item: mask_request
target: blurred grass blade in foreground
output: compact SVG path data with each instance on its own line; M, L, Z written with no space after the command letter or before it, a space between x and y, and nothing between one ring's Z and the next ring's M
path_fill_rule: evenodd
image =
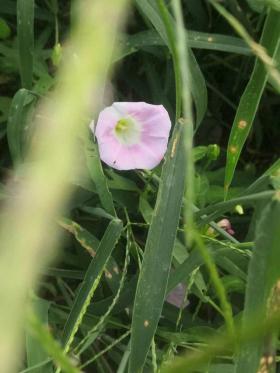
M27 168L21 181L16 186L10 183L10 190L17 194L5 204L1 217L0 239L2 246L0 257L0 295L1 299L0 320L0 351L1 371L9 373L16 370L17 358L20 351L20 340L28 289L35 286L43 267L52 259L58 238L55 220L67 202L70 192L67 182L74 171L77 160L77 142L76 135L85 130L82 119L90 112L95 112L109 67L116 35L122 21L126 2L125 0L106 2L100 0L93 2L77 2L77 23L64 51L64 63L59 74L59 84L41 108L42 115L37 123L38 130L34 144L28 159L33 161L33 168Z
M257 325L274 312L279 312L279 294L277 302L275 305L275 299L271 299L272 293L274 287L278 288L279 293L280 265L279 249L280 235L280 200L278 191L272 201L268 203L260 217L256 227L255 238L255 246L252 257L250 261L246 291L245 298L245 305L243 317L243 326L246 326L253 319ZM255 373L260 366L262 357L266 358L270 357L271 364L274 363L276 344L269 340L271 336L264 336L264 338L257 339L243 346L240 350L236 366L236 373Z

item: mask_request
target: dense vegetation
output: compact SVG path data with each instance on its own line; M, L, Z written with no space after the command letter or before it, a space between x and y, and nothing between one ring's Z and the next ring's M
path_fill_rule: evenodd
M279 158L280 136L280 4L278 0L194 0L182 1L135 0L129 3L122 33L109 26L106 12L99 15L116 47L111 59L113 72L91 113L77 118L87 131L76 132L75 140L78 144L77 160L67 175L71 197L46 226L39 250L32 260L36 268L36 256L46 257L42 266L38 264L40 276L29 290L28 298L33 307L24 320L25 340L18 342L22 352L13 357L19 372L103 372L181 372L241 373L276 372L278 356L280 254L280 162ZM1 0L0 5L0 196L2 206L17 204L17 195L26 171L34 161L27 156L37 142L36 127L41 119L41 102L55 101L53 93L63 81L58 72L67 64L67 43L73 37L79 20L74 2L69 0ZM163 162L153 170L117 171L100 161L97 144L88 128L89 121L98 119L98 112L115 101L142 101L153 104L162 104L168 110L173 126L168 151ZM61 238L55 261L50 261L43 243L58 229ZM18 223L8 222L0 232L1 237L19 235L17 227L23 225L21 213ZM84 65L77 57L77 69L68 75L68 88L78 92L79 64ZM11 278L1 278L1 295L8 291L14 280L11 272ZM89 55L99 55L97 42L87 45ZM93 7L92 3L80 1L84 7ZM43 196L48 194L48 185L44 185ZM52 178L52 168L44 172ZM187 30L182 32L182 17ZM67 102L63 103L65 112L67 117Z

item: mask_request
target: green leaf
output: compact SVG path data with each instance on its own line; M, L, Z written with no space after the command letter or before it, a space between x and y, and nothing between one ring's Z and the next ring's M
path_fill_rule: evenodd
M195 124L196 122L195 130L197 130L203 119L205 115L207 109L208 97L206 85L204 77L202 73L194 55L190 49L189 54L189 62L188 66L189 68L189 72L188 76L190 83L190 89L192 96L196 109L196 117Z
M19 57L20 73L21 77L22 87L27 89L31 89L32 85L33 77L33 63L34 41L34 0L17 0L17 33L18 37Z
M197 250L193 250L195 251L192 251L188 258L173 271L170 274L168 281L167 289L167 293L168 293L173 289L175 288L177 284L181 282L186 280L190 276L193 271L203 265L203 259L199 252Z
M234 174L242 149L251 129L268 77L268 73L265 67L261 61L257 59L250 79L240 101L231 131L227 151L227 159L225 175L225 191L227 191L232 181ZM267 17L260 42L267 50L268 54L273 57L275 56L280 44L280 30L279 13L273 10L270 10Z
M84 277L84 273L83 271L75 270L71 270L56 268L48 267L50 268L47 268L44 274L47 276L59 277L64 278L75 279L82 280Z
M24 88L17 91L12 101L9 114L7 128L7 135L8 143L11 155L14 165L16 165L23 161L24 151L24 136L26 132L27 119L30 109L31 105L35 99L35 96L25 89Z
M140 189L139 189L134 181L122 176L118 174L113 170L108 168L107 173L110 178L107 182L108 182L109 189L113 189L120 190L135 192L140 192Z
M63 344L65 352L69 351L75 335L82 321L86 311L98 285L107 263L114 248L120 236L123 226L121 220L112 220L109 225L99 245L96 256L92 259L85 276L84 280L76 297L72 308L65 325L63 333Z
M247 2L251 8L253 10L257 12L262 12L264 7L264 0L247 0Z
M49 373L53 372L52 364L49 362L43 365L36 369L34 366L44 362L49 359L49 357L44 348L38 342L30 333L26 332L26 349L27 367L31 369L33 373ZM48 313L50 305L50 302L39 298L35 298L32 302L34 311L38 318L43 324L48 325Z
M11 30L9 26L6 21L2 18L0 18L0 39L7 39L10 35L11 34Z
M262 12L265 6L266 7L270 7L278 11L280 11L280 1L278 0L247 0L248 3L250 7L254 10L258 12Z
M247 288L246 286L245 306L243 317L243 323L244 327L253 320L257 323L262 322L267 316L271 309L269 306L271 292L273 288L280 279L280 259L279 252L280 230L280 202L278 196L265 207L257 224L255 236L255 246L249 267ZM243 346L239 354L236 365L236 373L254 373L258 371L261 357L265 352L264 347L265 342L264 338L259 338ZM273 351L268 352L273 354Z
M271 7L273 9L279 12L280 10L280 1L278 0L264 0L264 1L266 5Z
M154 210L146 244L145 250L134 303L132 322L131 351L129 372L134 373L141 371L145 361L151 343L157 327L165 297L172 255L181 208L184 189L184 174L185 164L182 132L183 126L178 123L175 128L172 139L170 143L167 157L163 167L156 205Z
M261 191L264 187L267 188L270 181L271 177L278 176L280 173L280 159L279 159L273 163L265 172L263 175L262 175L247 188L245 192L246 194L250 194L255 193Z
M0 99L0 139L2 136L2 134L6 132L6 127L5 123L7 120L9 115L9 111L11 103L11 98L9 97L1 96Z
M104 174L101 162L99 155L97 144L88 138L85 143L85 152L87 165L89 172L90 176L96 187L98 195L99 195L100 201L104 209L111 215L116 216L116 212L114 206L112 195L109 190L106 176Z

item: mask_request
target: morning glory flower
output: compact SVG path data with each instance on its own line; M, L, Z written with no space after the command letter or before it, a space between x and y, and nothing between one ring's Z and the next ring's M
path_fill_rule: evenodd
M227 219L223 219L221 220L216 224L223 229L228 233L231 235L234 235L235 233L236 232L232 229L231 222Z
M184 308L188 305L188 301L184 298L186 298L186 285L182 283L180 283L167 295L166 300L167 302L173 305L178 308Z
M92 123L91 128L97 139L101 161L112 167L119 170L142 169L151 169L157 166L163 158L167 148L169 134L171 126L171 122L167 110L161 105L154 105L143 102L114 102L111 107L106 107L99 115L95 129Z

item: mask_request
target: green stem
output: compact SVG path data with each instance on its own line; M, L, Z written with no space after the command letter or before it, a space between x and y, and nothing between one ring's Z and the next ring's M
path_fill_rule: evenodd
M227 328L228 332L230 336L234 337L235 331L231 305L230 304L227 299L226 291L220 278L215 263L212 258L205 246L204 243L199 234L195 234L194 237L199 251L204 260L204 262L208 270L215 289L220 302L220 304L223 314Z
M186 237L186 241L190 247L191 246L194 227L193 226L193 212L194 190L194 176L195 172L193 154L193 139L194 133L193 128L192 101L191 93L189 88L190 86L190 77L189 79L190 71L189 63L188 46L186 32L184 25L181 3L180 0L175 0L172 2L176 24L176 41L178 60L181 77L182 87L182 96L184 119L184 147L186 159L185 192L185 198L184 219L187 226Z

